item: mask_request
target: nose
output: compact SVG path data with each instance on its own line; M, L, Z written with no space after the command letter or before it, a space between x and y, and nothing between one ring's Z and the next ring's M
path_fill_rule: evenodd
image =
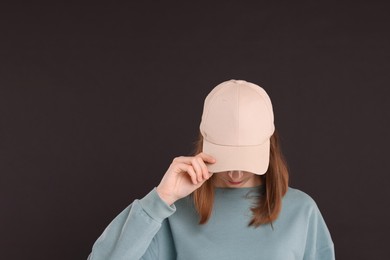
M241 171L229 171L228 173L229 177L235 181L236 180L238 180L242 178L243 174L243 172Z

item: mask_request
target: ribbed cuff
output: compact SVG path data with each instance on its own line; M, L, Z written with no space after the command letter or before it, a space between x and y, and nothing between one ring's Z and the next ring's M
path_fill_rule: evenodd
M174 204L173 203L170 207L165 201L164 202L158 194L155 187L145 196L141 199L139 201L141 206L147 214L155 220L161 223L163 220L173 214L176 210L176 208Z

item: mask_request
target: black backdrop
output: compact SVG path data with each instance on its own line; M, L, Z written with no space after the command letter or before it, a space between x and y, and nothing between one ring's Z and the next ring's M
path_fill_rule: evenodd
M387 251L389 224L389 176L384 164L388 160L389 132L389 14L386 2L360 1L322 4L316 1L297 2L261 1L211 1L206 3L129 1L125 4L106 3L102 4L25 4L3 5L0 9L0 195L1 208L0 259L86 259L94 242L113 218L132 201L143 196L158 184L174 156L190 154L197 135L205 96L217 84L228 79L243 79L259 84L268 92L273 102L276 126L282 138L282 147L290 168L290 186L303 190L316 200L334 240L337 259L384 259Z

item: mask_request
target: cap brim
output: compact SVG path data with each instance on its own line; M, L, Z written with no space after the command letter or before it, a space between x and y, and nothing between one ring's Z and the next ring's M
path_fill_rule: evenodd
M269 139L261 145L253 146L224 146L218 145L211 143L204 139L203 140L203 152L212 156L217 160L214 164L208 163L206 164L209 171L214 173L217 172L221 172L233 170L240 170L250 172L259 175L265 174L268 169L269 164L270 152L270 141Z

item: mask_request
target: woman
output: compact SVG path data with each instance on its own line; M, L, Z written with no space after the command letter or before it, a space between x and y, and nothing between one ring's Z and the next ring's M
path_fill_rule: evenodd
M276 259L284 260L295 259L335 259L333 242L323 218L315 202L310 196L303 192L288 186L288 171L279 146L278 136L274 126L274 117L271 101L264 89L252 83L241 80L230 80L217 85L205 99L199 136L193 156L181 156L174 159L159 184L140 200L135 200L112 221L96 241L88 258L92 260L147 259L265 259L269 260Z

